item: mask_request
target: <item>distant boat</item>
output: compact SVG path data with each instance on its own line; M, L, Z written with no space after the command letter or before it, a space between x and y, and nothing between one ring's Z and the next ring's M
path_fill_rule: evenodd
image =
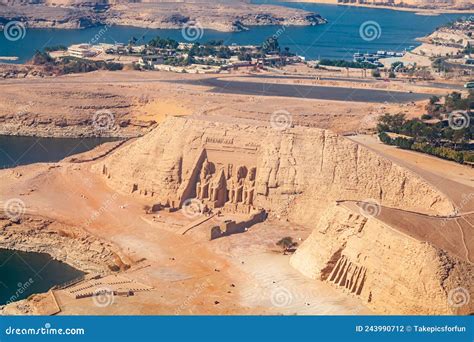
M0 56L0 62L1 60L10 61L15 61L19 59L19 57L13 56Z

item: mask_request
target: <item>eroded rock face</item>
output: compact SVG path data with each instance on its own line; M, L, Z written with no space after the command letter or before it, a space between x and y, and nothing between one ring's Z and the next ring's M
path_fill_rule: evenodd
M474 265L457 258L431 244L411 238L374 218L368 218L342 205L335 205L326 211L310 236L291 258L291 264L308 277L329 282L340 289L363 300L376 312L386 314L468 314L474 311L474 303L469 298L474 289Z
M0 27L4 27L9 21L16 21L23 22L28 28L47 28L70 29L77 29L95 26L100 24L101 20L94 12L88 9L57 7L53 7L41 5L9 5L0 5Z
M283 25L287 26L314 25L324 24L328 22L318 14L296 9L286 8L281 6L248 4L244 1L207 0L187 2L177 1L100 1L66 0L53 1L37 0L30 1L16 0L0 0L0 28L10 20L22 21L27 26L33 28L57 28L68 29L85 28L100 25L121 25L152 28L181 29L187 25L196 26L199 30L206 29L212 29L222 31L241 31L251 26L264 25Z
M471 0L312 0L314 1L308 0L308 2L322 3L337 4L355 4L379 6L385 6L406 7L411 8L434 9L472 9L473 5Z
M256 170L254 204L272 214L284 216L296 223L312 225L327 206L338 200L363 200L372 198L386 206L435 214L450 214L453 210L452 203L441 193L417 176L368 150L338 135L325 130L299 127L282 131L267 127L243 124L238 125L197 119L170 118L151 133L117 151L95 167L97 172L103 173L111 186L124 192L150 197L151 202L179 207L186 199L198 197L196 191L203 163L206 159L221 168L237 170L241 166ZM226 171L226 177L233 175Z
M60 223L40 218L24 218L19 222L12 222L8 218L0 216L0 248L32 252L47 253L54 259L62 261L84 272L102 274L127 268L128 266L122 259L119 254L119 250L109 243L100 240L86 233L83 229L68 226L64 226Z
M371 199L401 215L405 212L423 213L423 217L439 219L454 212L453 204L445 195L416 175L341 136L325 130L301 127L279 130L263 123L259 126L253 123L210 122L203 118L190 119L171 117L147 135L119 149L94 166L95 171L103 174L110 186L119 191L149 198L151 203L180 208L187 198L198 198L210 202L219 187L227 183L227 189L245 189L244 185L250 180L254 191L250 200L240 192L229 191L226 198L231 204L237 198L237 207L250 203L257 209L263 209L270 214L312 228L321 217L319 225L298 250L291 260L293 266L309 277L332 283L343 291L363 299L375 312L395 314L421 314L466 313L473 308L449 305L450 292L460 286L470 293L474 272L472 264L459 258L455 254L425 240L414 238L397 226L391 226L373 218L367 218L354 208L343 207L343 203ZM243 168L255 172L248 180ZM213 205L226 207L229 203L215 201Z

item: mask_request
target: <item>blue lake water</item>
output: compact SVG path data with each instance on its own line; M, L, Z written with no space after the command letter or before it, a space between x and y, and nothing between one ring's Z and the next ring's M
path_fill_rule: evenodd
M71 155L84 152L92 149L103 142L117 140L112 138L46 138L30 137L8 136L0 136L0 168L7 168L22 165L40 162L56 162Z
M72 280L82 275L82 272L64 263L52 259L49 255L42 253L30 253L0 249L0 305L27 298L30 294L46 292L52 287Z
M233 33L229 33L206 30L199 41L204 42L215 39L222 39L228 44L260 44L267 38L273 35L280 29L279 39L280 45L290 47L291 51L310 59L325 58L338 58L351 59L354 52L361 52L381 50L402 50L418 44L414 39L428 34L438 27L462 16L461 14L445 14L437 16L421 16L411 12L395 11L391 10L318 4L296 3L280 3L273 1L264 1L258 0L254 3L276 3L291 7L300 8L321 14L325 18L329 20L328 24L318 26L290 27L271 26L255 27L248 31ZM99 27L79 30L28 29L24 38L15 42L9 41L0 33L0 56L19 56L19 62L24 62L34 54L35 50L40 50L47 46L64 45L91 41L98 36L97 42L116 42L127 43L132 36L146 41L158 35L184 41L181 30L148 29L118 26L110 27L101 35ZM376 22L380 28L380 37L368 42L360 36L359 30L362 24L371 21Z
M204 42L221 38L227 44L260 44L267 38L277 33L280 45L289 47L291 51L310 59L325 58L336 58L351 59L354 52L361 52L381 50L402 50L419 44L414 39L427 35L437 27L460 17L460 14L446 14L438 16L420 16L410 12L305 3L284 3L285 6L300 8L320 14L330 22L325 25L306 27L284 27L277 26L255 27L248 31L236 33L228 33L206 30L199 41ZM33 293L44 292L54 285L75 278L82 273L67 265L53 260L48 255L0 250L0 305L12 300L22 299ZM9 41L0 32L0 56L18 56L21 63L27 61L35 52L49 46L89 42L98 36L97 42L116 42L127 43L132 36L146 41L158 35L184 41L181 30L162 30L115 26L105 29L99 27L81 30L28 29L24 38L15 42ZM32 163L57 161L67 156L88 150L101 143L105 139L57 139L26 137L0 137L0 168ZM375 22L380 29L377 33L379 37L371 41L364 40L359 33L360 26L367 22ZM278 3L273 1L259 1L253 3Z

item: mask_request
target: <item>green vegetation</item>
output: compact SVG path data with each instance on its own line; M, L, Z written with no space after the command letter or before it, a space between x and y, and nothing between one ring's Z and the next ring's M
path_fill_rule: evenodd
M214 57L227 59L231 57L233 54L229 47L225 46L220 46L216 47L215 45L200 45L199 43L195 43L192 47L188 53L196 57L203 57L214 56Z
M390 70L394 71L398 71L399 69L404 68L404 63L400 61L398 61L393 63L392 62Z
M280 52L280 48L279 44L278 39L272 38L274 37L270 37L266 39L262 45L262 51L265 53Z
M45 47L44 50L45 52L60 51L67 51L67 47L63 45L59 45L55 46Z
M40 65L44 67L46 71L58 75L76 73L84 73L99 70L106 70L113 71L120 70L124 67L118 63L99 61L94 61L72 57L67 57L54 59L46 52L37 51L29 63L36 65Z
M463 98L460 93L454 92L444 97L444 102L442 105L440 102L440 98L436 96L432 96L428 104L425 108L428 114L435 118L441 119L443 115L445 115L453 111L460 110L467 110L474 102L474 93L472 90L467 97Z
M474 128L472 124L474 121L474 111L469 107L474 105L474 96L472 92L469 96L464 98L458 93L453 93L444 97L444 102L442 105L439 98L435 96L431 97L427 109L428 113L423 115L421 119L406 119L404 114L396 114L394 115L386 114L380 117L377 127L379 138L383 143L400 147L400 148L418 151L461 163L470 162L474 162L474 151L472 145L472 141L474 133ZM461 111L463 123L468 123L457 127L453 127L452 119L453 111ZM433 118L438 119L433 123L428 123L423 120L432 120ZM390 133L395 133L391 138Z
M179 44L177 41L172 39L168 38L163 39L158 36L148 41L148 46L164 49L174 49L178 48Z
M427 142L417 142L413 139L404 138L402 137L390 138L386 132L380 132L379 135L379 139L385 144L397 146L403 149L412 150L436 156L445 159L455 161L459 163L474 162L474 153L471 151L458 151L452 148L440 146L439 147L433 146Z
M356 62L343 60L339 60L321 59L319 63L321 65L327 66L331 66L347 68L371 69L376 69L377 67L376 65L366 62Z
M371 72L372 77L378 78L381 77L381 74L379 70L377 69L372 70L372 74Z
M281 239L275 244L280 247L281 247L284 253L294 251L295 247L299 244L298 243L293 241L293 238L288 236Z

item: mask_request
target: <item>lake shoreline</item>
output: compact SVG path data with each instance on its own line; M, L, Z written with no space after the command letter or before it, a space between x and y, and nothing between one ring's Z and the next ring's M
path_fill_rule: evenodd
M146 3L109 4L101 10L97 10L87 7L72 7L50 6L46 4L33 4L11 5L7 7L0 7L0 29L3 23L18 23L18 18L22 18L19 25L20 29L33 28L50 28L73 29L90 28L103 25L109 26L116 25L131 26L148 29L178 29L186 30L188 34L193 34L195 30L211 29L223 32L236 32L246 30L249 26L270 25L317 25L326 23L326 20L317 13L282 6L268 5L257 5L249 3L237 3L227 4L210 2L204 6L192 3L167 3L159 2L151 5Z
M249 31L235 32L225 32L208 29L201 30L199 35L193 38L192 42L203 43L213 40L217 41L222 40L227 45L260 45L267 39L276 34L281 46L289 47L293 52L310 60L322 58L337 59L352 59L352 53L366 51L374 52L380 50L390 51L395 50L401 51L417 44L416 38L424 36L432 32L438 27L456 19L459 14L448 14L436 17L427 17L428 19L413 25L413 21L419 17L412 12L394 11L379 8L345 7L336 5L301 3L294 2L284 4L288 9L299 9L303 6L314 12L320 13L330 23L326 25L305 26L286 24L258 26L249 26ZM111 44L118 43L127 44L133 36L137 40L137 44L142 44L156 37L169 38L181 42L187 42L186 38L181 29L146 29L130 26L118 25L112 22L110 26L98 26L93 28L72 30L50 29L27 29L23 38L17 41L0 40L0 47L3 56L11 57L18 56L18 61L0 61L6 64L22 64L32 57L35 49L41 50L46 46L71 45L83 43L97 44L104 43ZM375 21L379 23L381 35L369 40L364 40L360 35L360 26ZM391 26L386 23L397 22L397 26ZM390 40L383 38L390 36Z
M15 284L19 287L14 293L1 297L0 302L0 313L3 307L25 299L32 295L39 293L44 293L44 290L48 291L55 287L60 286L64 283L86 274L84 272L61 260L56 259L48 253L34 251L30 251L25 249L13 249L0 247L0 259L7 259L0 262L4 267L6 262L11 263L13 258L14 263L34 263L41 259L41 264L45 263L44 268L52 266L57 269L61 273L49 274L46 275L47 279L44 279L44 273L38 283L36 275L32 275L25 281L24 274L15 274L12 276L16 279L11 279L12 273L2 277L2 281L7 281ZM7 265L8 269L16 269L18 267L12 267ZM17 255L19 260L14 260ZM4 272L3 267L0 271ZM27 295L33 291L33 294Z
M363 4L347 3L335 3L330 0L278 0L278 2L301 3L321 4L328 5L340 6L349 7L356 7L378 9L386 9L395 11L408 12L413 12L418 15L432 15L436 16L444 14L474 14L474 9L436 9L408 7L395 6L381 5Z
M27 208L19 220L11 220L7 214L0 213L0 228L8 228L8 234L0 235L0 250L4 250L29 253L46 254L52 260L65 265L59 265L75 271L83 276L88 274L103 276L129 268L128 264L124 263L119 249L111 243L90 234L83 227L69 225L52 219L27 213L32 209ZM0 305L0 315L8 313L12 310L22 310L28 306L18 305L37 295L43 295L51 289L77 278L76 273L75 276L59 281L54 281L55 284L48 289L43 288L44 291L36 291L27 298L19 298L4 305ZM43 168L45 166L33 166ZM26 311L21 314L28 314Z

